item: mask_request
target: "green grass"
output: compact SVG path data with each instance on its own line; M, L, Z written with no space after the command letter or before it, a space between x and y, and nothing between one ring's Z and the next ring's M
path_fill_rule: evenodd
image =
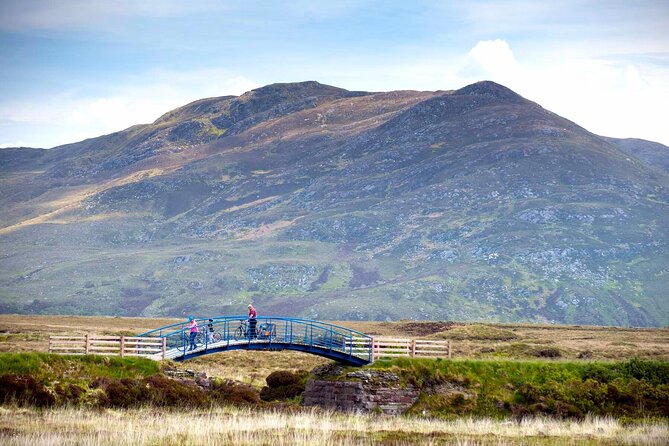
M41 382L48 382L65 379L72 381L82 381L97 377L119 378L138 378L150 376L160 372L160 363L144 358L132 358L106 357L94 355L79 356L57 355L42 353L0 353L0 375L8 374L29 375Z
M450 361L423 359L399 358L391 360L382 360L375 362L372 368L392 371L401 377L403 383L421 388L421 396L418 402L411 410L415 413L429 412L437 416L473 415L502 417L512 415L534 415L539 414L572 417L582 417L588 414L636 418L650 416L669 417L669 363L665 361L640 360L634 359L622 362L605 362L476 360Z

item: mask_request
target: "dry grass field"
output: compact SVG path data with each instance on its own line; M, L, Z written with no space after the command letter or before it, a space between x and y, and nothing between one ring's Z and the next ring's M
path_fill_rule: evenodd
M250 445L393 445L416 444L498 445L521 444L560 445L669 445L669 425L663 420L627 424L610 418L588 418L577 421L549 419L538 417L518 421L463 417L454 419L441 419L349 414L294 408L278 412L261 409L230 407L205 407L200 410L143 408L123 410L62 407L46 410L0 406L0 445L113 445L122 444L145 445L210 445L227 444ZM498 358L544 360L621 360L633 358L669 360L669 330L602 327L492 324L402 321L394 322L346 322L336 323L377 336L452 339L455 358ZM179 321L175 319L57 316L0 315L0 352L46 352L49 335L77 334L130 335ZM256 352L234 351L196 359L175 365L181 369L193 369L214 376L233 379L260 387L265 384L265 377L275 370L308 370L329 360L298 352Z
M110 445L129 444L136 445L315 445L324 446L347 445L429 445L446 444L469 445L506 445L511 444L560 445L668 445L669 428L665 423L656 422L634 425L624 425L612 419L591 418L580 421L560 421L544 418L527 419L517 422L486 419L462 418L451 421L374 415L346 414L309 410L296 413L261 411L228 407L185 412L143 409L91 411L83 409L64 409L41 411L26 409L0 409L0 443L8 446L31 445Z
M528 324L491 324L410 321L380 322L339 321L334 323L377 336L452 339L454 358L565 359L622 360L633 358L669 360L669 328L654 329ZM183 320L167 319L75 316L0 315L0 352L17 352L48 351L48 335L79 334L88 333L102 335L131 335ZM308 370L329 360L298 352L258 352L235 351L195 359L179 365L180 368L189 368L215 376L239 380L260 387L269 373L276 370Z

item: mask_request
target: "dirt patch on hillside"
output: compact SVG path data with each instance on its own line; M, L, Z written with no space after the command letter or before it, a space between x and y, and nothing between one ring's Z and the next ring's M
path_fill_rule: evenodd
M433 322L411 321L405 322L401 321L397 323L392 324L396 326L399 325L399 330L413 337L422 337L449 330L457 325L451 321L437 321Z

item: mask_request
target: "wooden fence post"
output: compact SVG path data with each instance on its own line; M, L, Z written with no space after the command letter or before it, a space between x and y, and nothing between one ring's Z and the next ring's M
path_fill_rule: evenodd
M125 336L121 336L120 341L120 357L123 358L125 354Z
M448 348L447 350L448 352L448 359L450 359L452 358L451 349L451 340L448 340L447 344Z
M49 340L48 352L51 354L52 352L52 338L50 335Z
M88 355L90 350L90 343L89 334L86 334L85 337L85 354Z
M415 357L416 353L416 339L412 339L411 342L411 351L410 355L411 357Z
M371 341L371 362L373 363L375 360L375 344L376 342L374 338L372 336Z
M163 337L162 340L162 349L161 347L162 353L162 359L164 360L166 357L167 346L166 337Z

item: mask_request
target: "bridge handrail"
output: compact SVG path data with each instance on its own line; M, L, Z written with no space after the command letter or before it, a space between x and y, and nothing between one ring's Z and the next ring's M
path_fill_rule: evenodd
M324 327L341 329L343 331L350 333L349 337L358 336L366 340L372 340L371 336L365 333L338 325L319 321L297 318L266 316L258 316L257 320L268 319L278 321L288 321L312 325L319 325ZM179 333L188 328L188 322L179 322L177 323L168 325L139 334L138 337L153 336L158 332L158 337L167 337ZM237 321L241 321L248 320L248 316L243 315L237 316L199 317L195 319L199 327L205 327L209 320L212 319L214 323L228 320ZM163 334L163 330L173 327L178 327L180 328Z

